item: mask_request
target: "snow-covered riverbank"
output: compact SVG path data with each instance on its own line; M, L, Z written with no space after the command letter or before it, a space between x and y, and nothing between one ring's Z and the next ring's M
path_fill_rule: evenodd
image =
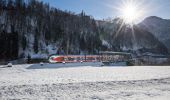
M105 66L101 67L96 64L91 65L93 66L83 65L84 66L76 65L74 67L74 63L72 66L63 65L66 67L59 66L59 64L46 64L42 66L37 65L16 65L10 68L5 68L2 66L0 66L0 98L5 99L17 99L15 98L22 99L26 98L29 99L47 99L49 98L54 99L56 98L60 100L70 100L68 99L76 100L74 99L80 100L85 99L90 100L88 99L99 100L107 99L114 100L112 99L119 100L130 100L137 99L141 100L145 99L162 100L169 100L168 97L170 97L170 66L139 66L125 67L121 66L117 67Z

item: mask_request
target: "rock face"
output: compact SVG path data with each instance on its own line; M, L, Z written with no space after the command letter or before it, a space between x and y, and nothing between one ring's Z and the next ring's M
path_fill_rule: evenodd
M162 42L163 42L165 46L169 49L170 49L170 20L168 19L164 19L154 16L152 16L145 19L145 20L138 24L139 27L146 30L150 32L157 38Z

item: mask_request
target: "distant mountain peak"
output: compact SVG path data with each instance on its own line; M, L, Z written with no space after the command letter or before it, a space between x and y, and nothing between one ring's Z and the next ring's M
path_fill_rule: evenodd
M154 16L150 16L146 18L141 22L141 23L145 22L143 23L151 22L156 22L161 23L159 22L163 23L161 22L168 23L170 22L170 19L164 19L160 17Z
M145 19L159 19L157 20L161 19L162 19L162 18L155 16L150 16Z

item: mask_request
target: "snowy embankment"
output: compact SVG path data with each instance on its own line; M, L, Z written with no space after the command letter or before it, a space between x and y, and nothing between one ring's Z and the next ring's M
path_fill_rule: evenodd
M11 68L7 68L0 66L0 98L5 99L17 99L15 98L22 99L26 98L33 99L49 99L47 98L63 100L74 99L80 100L81 99L98 99L96 100L108 99L112 100L125 99L129 100L136 99L142 100L145 99L149 99L155 98L152 100L168 100L170 97L170 66L146 66L118 67L104 66L102 67L97 64L99 63L87 63L89 64L81 63L77 64L46 64L43 66L38 65L40 64L34 65L16 65ZM93 66L87 66L91 64Z

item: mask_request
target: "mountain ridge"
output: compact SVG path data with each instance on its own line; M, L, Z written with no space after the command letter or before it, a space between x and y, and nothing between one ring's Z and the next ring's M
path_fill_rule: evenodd
M147 31L142 29L136 25L130 26L132 25L128 25L123 22L123 19L118 18L116 19L115 19L111 22L110 23L108 22L101 23L101 26L106 33L106 36L104 36L104 40L109 40L108 42L114 46L111 47L119 47L120 50L127 51L139 51L143 49L146 49L146 52L150 52L159 53L159 51L163 52L166 54L168 52L165 46L151 33ZM161 47L164 50L162 51L160 50ZM111 39L109 38L112 37ZM152 49L154 50L151 50Z
M142 21L142 22L138 24L139 27L150 32L157 38L166 45L169 50L170 48L170 19L163 19L159 17L153 16L149 17L148 17Z

